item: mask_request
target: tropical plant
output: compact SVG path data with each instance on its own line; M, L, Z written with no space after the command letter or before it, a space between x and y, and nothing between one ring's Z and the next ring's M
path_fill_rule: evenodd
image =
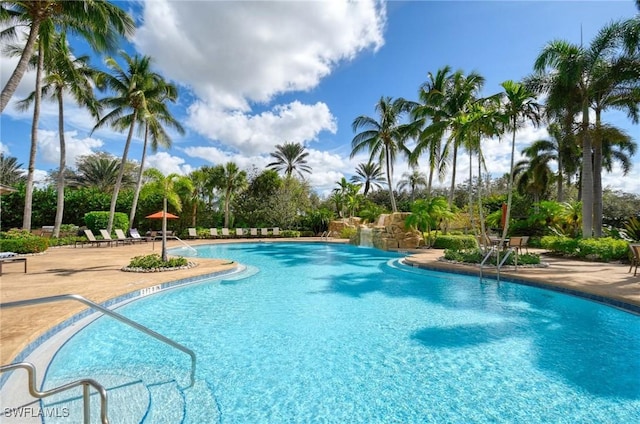
M116 47L119 35L133 35L135 25L132 18L114 3L104 0L66 1L48 0L38 1L3 1L0 7L0 22L6 25L2 35L6 38L10 37L15 39L18 33L17 28L21 26L26 26L30 29L20 60L3 88L0 98L0 113L4 110L28 67L31 59L35 52L37 41L42 45L45 38L52 35L55 27L59 27L61 32L76 34L87 40L94 50L102 52Z
M535 98L535 94L526 88L524 84L508 80L501 84L504 90L505 102L505 115L509 117L509 126L512 131L511 155L507 199L507 207L505 220L505 224L503 229L502 240L507 237L512 204L514 175L515 147L516 134L519 128L529 121L537 124L540 118L539 111L540 107Z
M406 219L404 224L408 227L414 227L424 233L430 234L432 229L436 230L435 238L437 235L437 231L438 225L442 220L454 218L454 216L449 207L446 199L442 197L431 197L433 198L415 200L411 208L411 214ZM426 243L428 246L432 237L427 237Z
M407 172L403 173L402 178L398 183L397 187L400 192L409 188L410 194L410 198L413 203L416 191L421 188L426 188L428 184L427 177L424 173L421 172L417 169L415 169L411 172Z
M142 186L143 174L149 137L151 136L151 151L155 153L160 145L166 148L171 147L171 138L164 128L166 126L173 128L181 135L185 133L183 126L173 117L166 103L169 102L176 103L178 96L178 91L176 86L167 82L162 79L155 79L154 83L159 86L154 89L150 89L146 99L146 110L137 116L140 121L139 129L144 128L144 140L142 154L138 172L137 182L130 214L130 223L133 225L137 207L139 195ZM195 215L192 225L195 226ZM125 120L122 124L126 124Z
M284 171L285 177L290 177L295 170L301 178L305 178L303 173L311 173L311 169L306 160L309 154L301 143L294 143L286 142L282 145L276 145L276 151L269 154L276 160L268 164L267 167L272 168L278 171Z
M95 126L93 132L107 124L118 130L123 130L128 127L128 133L121 159L121 164L114 188L110 208L111 217L106 231L111 231L116 204L121 186L122 179L125 171L125 166L135 126L139 121L150 115L149 108L149 99L158 99L167 93L168 86L160 75L151 70L151 57L137 55L132 57L125 52L120 52L127 65L127 70L123 69L112 57L107 58L106 65L113 74L106 72L99 72L97 76L98 86L101 90L108 89L112 95L100 100L103 105L113 109L100 119Z
M356 169L356 175L351 177L351 183L360 183L363 187L363 195L367 196L371 188L381 188L384 181L384 174L381 168L380 164L369 161L366 163L359 163Z
M166 248L167 222L167 205L171 204L177 213L182 210L182 202L178 193L180 185L191 190L193 189L191 181L189 178L175 174L164 175L157 169L152 168L145 171L145 176L151 181L145 186L145 190L155 191L162 194L163 202L162 209L163 213L162 222L162 246L161 257L163 262L167 262L168 258ZM110 214L110 220L112 219Z
M402 98L394 100L390 97L382 97L376 105L375 109L378 114L378 119L363 115L356 117L352 124L353 131L364 130L355 135L352 141L352 147L351 158L361 151L368 150L370 154L369 161L373 162L376 158L379 164L383 164L386 172L389 195L393 212L397 211L396 201L393 192L392 176L393 168L399 150L407 151L404 145L405 140L415 132L415 124L400 124L402 116L411 110L413 104Z
M76 160L77 170L67 183L71 186L78 187L97 188L101 190L105 190L113 191L117 180L120 167L120 160L108 153L104 152L100 152L89 155L81 156ZM122 177L121 184L121 188L132 188L134 184L135 164L128 162L125 165L125 171Z
M66 170L66 147L64 126L64 99L65 93L71 95L76 103L84 107L96 118L99 113L99 106L94 95L92 82L96 71L88 65L89 57L85 56L75 58L67 42L66 35L62 33L53 38L50 48L46 50L43 64L45 73L42 83L41 95L58 102L58 130L60 153L57 177L57 201L56 214L54 222L53 237L59 237L64 211L64 193ZM19 103L19 107L24 110L28 109L35 100L36 92L34 92Z
M210 184L221 190L222 190L224 198L224 227L229 227L230 219L230 206L233 198L247 187L247 175L245 171L241 171L236 164L232 162L229 162L225 165L218 165L212 169Z
M9 156L6 156L2 153L0 153L0 184L5 185L14 185L20 182L24 181L24 177L23 172L20 168L24 165L17 162L17 158Z

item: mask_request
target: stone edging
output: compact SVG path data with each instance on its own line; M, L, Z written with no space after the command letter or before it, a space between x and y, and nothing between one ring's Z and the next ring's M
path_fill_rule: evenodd
M189 269L198 266L198 264L194 262L189 261L186 266L174 267L164 267L150 268L130 267L126 266L120 269L121 271L128 272L149 273L156 272L161 272L181 270Z

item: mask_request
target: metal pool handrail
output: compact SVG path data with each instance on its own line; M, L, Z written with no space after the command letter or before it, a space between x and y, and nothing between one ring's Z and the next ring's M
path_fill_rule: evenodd
M90 424L90 397L89 386L92 386L98 393L100 397L100 415L102 424L109 424L107 409L107 390L93 379L84 379L75 381L47 391L39 391L36 386L36 370L33 364L26 362L17 363L0 366L0 373L14 370L20 368L27 370L28 376L28 390L32 397L41 399L76 387L82 385L83 391L84 423Z
M76 300L113 318L148 335L185 353L191 357L191 362L190 385L186 387L191 387L195 384L196 357L195 353L190 349L126 317L100 305L87 299L82 296L73 294L65 294L63 295L51 296L4 303L0 304L0 309L55 302L67 300Z

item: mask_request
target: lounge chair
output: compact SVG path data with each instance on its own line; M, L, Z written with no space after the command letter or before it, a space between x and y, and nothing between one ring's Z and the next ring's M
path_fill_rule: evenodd
M11 263L24 262L24 273L27 273L27 257L19 257L16 253L12 252L0 252L0 275L2 275L2 270L3 264Z
M138 240L146 242L150 241L148 237L142 237L139 233L137 229L133 229L133 228L129 230L129 232L131 236L134 240Z
M280 236L280 232L279 227L274 227L273 230L273 235L274 237L278 237Z
M227 228L222 228L221 231L222 237L229 238L230 236L229 229Z
M218 232L217 228L213 227L215 228L210 228L210 237L215 238L219 237L218 236Z
M521 253L523 248L526 249L526 253L528 254L529 253L528 248L528 241L530 237L528 236L522 236L521 251Z
M260 235L264 237L267 237L269 235L268 228L261 228L260 231Z
M243 229L241 228L236 228L236 232L235 233L236 237L243 237Z
M81 243L81 247L84 247L84 244L89 244L98 247L102 245L107 245L112 246L112 240L97 240L91 230L85 228L84 233L88 240L78 241L74 244L74 247L77 247L77 244Z
M256 228L250 228L250 236L253 237L258 237L258 229Z
M115 241L108 232L104 229L100 229L101 236L102 236L104 240L108 240L117 245L119 243L124 245L125 241L119 239L115 239Z
M198 238L198 236L196 228L188 228L188 234L189 238Z
M631 269L635 267L634 274L634 278L637 274L637 270L640 263L640 244L633 243L628 245L632 254L632 256L630 268L628 272L631 272Z
M132 237L127 238L123 230L121 229L115 229L117 240L121 241L124 244L132 244L136 242L142 242L146 241L145 239Z

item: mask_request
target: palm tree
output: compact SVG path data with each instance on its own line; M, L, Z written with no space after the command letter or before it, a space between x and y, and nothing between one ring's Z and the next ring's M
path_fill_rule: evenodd
M399 191L402 191L409 188L411 201L413 202L415 198L415 193L418 189L427 187L428 183L427 176L423 173L418 170L419 169L415 169L411 172L407 172L403 173L402 178L399 182L397 187Z
M369 162L367 163L359 163L356 169L356 175L351 177L351 182L356 183L362 183L364 187L363 191L363 195L366 196L372 187L379 188L381 187L384 180L384 175L380 165L373 162Z
M133 20L128 14L113 3L105 0L63 1L55 0L41 0L39 1L3 1L0 7L0 21L9 27L2 32L2 38L15 38L18 33L15 29L19 26L29 26L29 32L23 52L17 65L2 91L0 98L0 113L6 107L28 67L31 59L35 52L37 42L40 37L41 45L44 37L49 37L53 32L55 27L59 27L61 32L79 35L89 42L93 49L100 52L115 48L119 35L132 35L135 28Z
M439 123L444 117L446 120L446 97L450 90L453 75L449 66L445 66L437 71L435 76L429 71L428 76L428 81L422 84L419 91L419 101L412 111L412 117L420 122L423 127L429 119L433 123ZM443 180L446 169L446 161L442 151L442 140L445 129L441 126L436 126L438 131L421 131L416 145L409 158L411 165L418 165L418 159L426 150L428 154L429 175L427 186L427 196L430 198L434 172L438 170L439 181Z
M7 156L0 152L0 184L5 185L13 185L19 182L24 181L24 176L23 172L20 168L24 165L17 162L17 158L13 157Z
M233 199L236 195L247 187L247 175L245 171L241 171L236 164L232 162L229 162L225 165L219 165L212 169L212 179L211 184L215 187L223 191L224 195L224 212L225 216L224 221L224 227L228 228L230 220L230 206Z
M305 147L300 143L294 143L286 142L282 145L276 145L276 152L270 153L270 155L276 160L267 165L268 168L273 168L278 171L284 171L285 177L290 177L295 170L301 178L304 178L303 172L306 173L311 173L311 169L307 164L306 158L308 157L309 153L305 151Z
M433 229L437 230L434 239L437 237L438 224L443 220L454 218L454 214L449 208L447 200L442 197L432 197L425 199L420 199L414 202L411 208L411 215L408 216L405 222L407 226L412 227L427 233L426 242L427 246L430 246L431 236L430 232Z
M162 254L161 252L162 261L167 262L168 260L166 248L167 220L167 204L171 204L178 213L182 210L182 203L180 197L177 192L177 189L180 185L192 190L191 182L188 178L174 173L166 176L156 169L150 168L144 174L150 179L150 183L146 187L146 189L159 192L163 197L162 237Z
M557 110L565 108L574 115L579 111L582 115L581 127L578 133L581 140L582 154L581 186L582 212L582 237L589 238L593 236L594 224L594 207L597 197L593 186L598 185L594 171L594 158L598 167L598 158L592 157L594 145L591 132L589 111L596 94L601 95L601 89L605 86L611 87L616 85L601 83L614 75L610 74L605 79L603 70L608 62L612 63L625 56L637 59L637 39L634 34L638 35L636 19L626 23L615 23L602 29L588 48L578 46L562 40L552 41L545 46L535 62L534 69L537 74L535 78L537 91L548 94L546 107ZM637 79L637 61L635 67L631 65L630 70L635 69ZM614 82L620 78L612 78Z
M120 160L105 152L101 152L81 157L77 159L77 170L74 177L68 180L68 185L76 187L90 187L97 188L101 190L113 190L117 179L120 167ZM125 172L121 181L121 187L133 187L134 180L133 176L134 170L134 165L129 162L125 164Z
M342 208L346 206L350 216L353 216L360 203L361 199L359 193L361 185L353 183L349 183L344 177L339 181L337 183L338 187L333 190L333 193L340 195L336 198L341 202L336 202L336 204L340 203L341 207L338 211L339 215L343 217L343 212Z
M127 160L128 153L135 126L140 120L150 116L148 99L157 98L166 93L167 84L163 84L163 78L151 70L151 58L147 56L130 56L125 52L121 52L121 56L127 63L126 71L111 57L106 60L106 65L113 73L100 72L97 79L99 88L111 90L112 96L101 99L102 105L114 108L97 122L93 131L107 124L119 130L128 127L128 133L121 160L121 165L112 196L107 231L111 231L114 217L116 204L121 186L121 182L125 170L124 165Z
M166 104L167 100L175 104L178 96L178 91L175 85L168 83L164 80L157 80L153 82L159 85L157 88L149 90L149 93L146 98L147 105L145 113L138 115L140 122L139 129L144 128L144 139L142 155L138 172L138 177L130 214L130 226L133 227L139 196L142 185L143 174L149 137L151 134L151 146L152 152L156 152L159 144L168 149L171 145L171 138L164 129L163 124L173 128L181 135L185 133L183 126L172 116Z
M399 150L405 151L404 142L414 129L410 124L400 124L402 115L411 110L412 104L402 98L394 100L389 97L381 97L375 108L379 115L379 121L371 117L362 115L353 120L352 126L354 133L363 128L363 131L355 135L352 141L352 147L351 158L361 151L366 150L370 152L370 163L377 157L379 163L384 165L386 172L388 188L393 212L398 212L393 191L392 176L394 163Z
M508 80L500 84L504 89L505 101L505 114L509 119L509 126L512 131L512 139L510 168L508 185L507 204L505 223L503 230L502 239L507 238L513 193L515 150L515 142L518 129L527 122L530 121L537 125L539 121L539 105L536 101L535 95L521 83Z
M41 91L42 95L56 101L58 105L58 130L60 151L59 166L57 174L57 205L53 233L53 237L58 237L64 211L64 193L66 169L66 145L64 133L64 93L70 94L77 103L87 108L93 116L98 116L99 106L94 96L92 82L95 75L95 70L88 66L89 56L74 57L66 39L66 35L63 33L58 35L53 39L51 48L47 49L44 60L44 66L45 74ZM33 103L37 92L33 92L25 99L19 103L20 108L27 109Z
M196 228L197 221L197 217L198 205L204 196L207 189L207 181L208 175L204 169L200 168L193 171L188 175L191 180L194 188L191 199L190 199L192 207L192 219L191 226Z
M539 213L538 205L547 192L551 183L554 178L553 173L547 161L534 156L518 162L514 165L513 177L516 182L516 189L521 195L530 194L533 198L535 213ZM526 149L522 152L525 154Z

